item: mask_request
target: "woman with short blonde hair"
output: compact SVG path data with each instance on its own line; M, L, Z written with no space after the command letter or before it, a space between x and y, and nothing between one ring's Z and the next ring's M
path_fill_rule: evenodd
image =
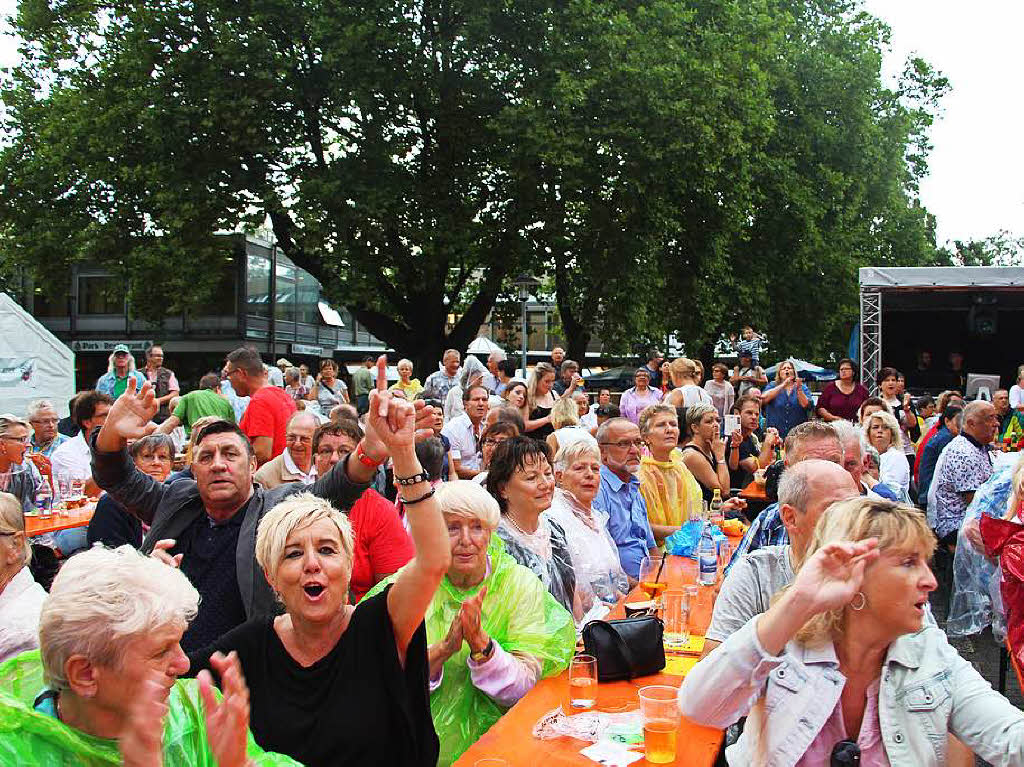
M771 764L835 764L838 749L866 764L911 764L929 767L947 764L948 732L993 766L1024 764L1024 714L991 688L988 682L950 646L944 632L926 618L929 594L937 585L929 563L937 542L922 512L910 506L862 497L833 504L818 520L810 546L791 584L778 594L767 611L754 617L693 668L679 689L678 702L683 715L700 724L723 727L748 715L743 735L726 753L730 764Z
M555 430L545 438L554 456L560 449L581 442L592 443L595 448L597 447L596 439L591 435L589 431L580 425L579 409L574 397L565 396L557 400L551 412L551 423Z
M372 572L376 563L374 549L356 548L350 520L326 500L305 492L286 497L261 518L256 532L255 557L284 610L282 615L255 617L228 632L210 646L189 656L195 669L205 668L214 652L237 651L250 690L252 732L263 746L288 754L308 767L382 765L417 767L437 762L438 742L431 723L429 702L423 693L427 684L427 636L423 628L424 615L451 562L449 539L437 496L416 454L416 409L412 402L377 388L370 392L366 436L384 444L391 459L415 554L384 588L352 604L353 562ZM370 536L377 528L360 532Z
M679 426L676 408L663 404L647 407L640 415L639 422L641 436L648 448L649 454L641 456L639 473L640 491L646 502L648 519L656 541L660 544L689 520L691 510L700 511L702 498L701 487L685 464L682 453L678 448ZM695 405L699 407L714 408L708 405Z

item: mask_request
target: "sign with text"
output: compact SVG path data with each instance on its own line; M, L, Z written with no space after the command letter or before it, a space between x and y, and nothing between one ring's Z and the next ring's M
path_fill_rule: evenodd
M300 354L322 357L326 356L323 347L297 343L292 343L291 348L293 354Z
M150 340L93 340L78 340L72 341L71 346L72 350L76 352L112 352L115 346L119 344L125 344L132 352L144 352L153 346L154 342Z

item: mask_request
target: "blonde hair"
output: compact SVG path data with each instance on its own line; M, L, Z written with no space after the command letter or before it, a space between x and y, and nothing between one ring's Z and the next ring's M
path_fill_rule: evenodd
M652 422L657 415L662 414L667 414L672 416L677 419L677 427L678 425L678 414L676 408L670 405L658 403L647 407L641 412L638 418L638 425L642 436L646 435L650 430Z
M544 362L539 362L531 372L527 384L527 406L531 411L535 409L537 400L537 388L540 381L548 374L557 376L557 372L552 364Z
M789 365L793 370L795 378L796 374L795 363L789 358L778 363L775 374L774 383L778 384L782 382L782 371L784 366Z
M65 671L66 662L74 655L82 655L93 665L117 669L125 656L125 649L135 639L162 627L180 624L183 630L198 611L199 593L182 572L141 553L128 544L109 550L98 545L68 559L55 577L49 594L42 606L39 625L39 641L44 678L48 686L58 691L69 689Z
M832 504L818 520L810 543L803 557L793 565L796 572L816 552L828 544L841 541L858 542L873 538L878 539L878 551L923 549L930 559L936 545L936 540L923 512L913 506L867 497L859 497ZM814 615L797 633L795 638L803 644L818 644L834 640L843 634L846 606Z
M717 414L717 409L711 404L700 402L688 407L686 411L686 422L687 434L693 436L695 427L699 425L703 417L709 413L713 413Z
M354 548L354 538L351 524L346 515L334 508L331 503L308 492L291 494L275 505L259 522L256 535L255 554L257 562L266 573L275 574L281 562L288 538L292 532L322 520L327 520L335 524L339 532L342 549L351 567Z
M576 425L580 422L577 403L572 397L562 397L557 400L554 405L551 412L551 423L553 428L557 429L571 425Z
M595 458L599 463L601 460L600 450L595 441L585 440L578 440L570 445L560 448L554 458L553 463L555 470L560 471L566 471L571 465L585 456L589 456Z
M25 532L25 523L23 510L21 502L12 494L5 492L0 492L0 524L2 528L0 532L22 533L22 554L23 564L29 562L31 558L31 546Z
M492 531L497 528L500 520L500 508L496 499L480 484L471 480L454 480L440 484L436 490L436 497L442 513L478 519Z
M671 362L670 367L670 374L674 385L678 387L682 385L682 381L688 379L692 381L696 380L696 364L690 358L681 357Z
M875 411L867 416L863 428L866 441L870 444L870 427L875 420L880 420L890 432L892 440L891 446L902 450L903 442L901 431L895 418L891 413L884 411Z

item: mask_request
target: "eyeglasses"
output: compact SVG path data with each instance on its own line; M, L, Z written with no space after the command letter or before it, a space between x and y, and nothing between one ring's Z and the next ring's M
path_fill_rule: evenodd
M644 441L640 438L633 440L625 440L614 442L602 442L601 445L615 447L621 450L627 450L633 447L640 449L644 446Z
M1 436L3 440L26 446L31 446L31 441L30 437L20 438L6 436Z
M51 425L59 423L59 419L55 417L49 418L38 418L30 419L30 423L34 425L37 424L49 424Z
M838 767L853 767L861 764L861 751L859 746L855 741L849 740L842 740L835 744L831 753L831 765Z
M305 444L311 444L313 438L306 436L291 434L286 434L286 442L292 443Z

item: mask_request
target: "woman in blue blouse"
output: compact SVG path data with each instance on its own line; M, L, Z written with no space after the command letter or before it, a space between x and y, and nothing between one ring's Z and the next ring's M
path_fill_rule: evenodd
M761 397L762 408L767 420L767 426L776 428L779 434L783 439L793 427L807 420L807 410L811 403L811 393L797 375L792 361L786 359L777 366L775 381L764 390Z

